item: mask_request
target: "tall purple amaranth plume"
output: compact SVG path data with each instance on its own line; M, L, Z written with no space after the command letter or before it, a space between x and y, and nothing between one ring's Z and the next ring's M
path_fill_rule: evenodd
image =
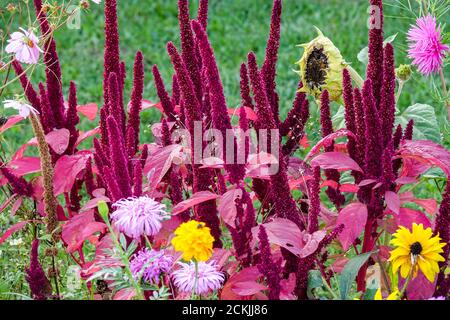
M68 108L66 112L66 127L70 133L69 143L67 149L65 153L68 154L73 154L75 150L75 145L79 136L79 132L76 127L80 120L77 111L77 89L75 83L71 81L69 91Z
M32 197L33 193L33 186L22 177L17 176L13 173L1 163L0 164L0 171L3 176L7 179L9 184L12 188L13 192L19 196Z
M39 244L39 240L35 239L32 244L32 248L30 254L30 264L25 270L25 278L29 285L30 289L33 299L38 300L47 300L51 296L52 292L52 288L50 282L47 278L39 261L39 256L38 252Z
M12 63L12 65L14 69L16 74L19 78L19 80L24 91L26 97L32 106L34 108L40 113L41 113L41 109L39 96L26 74L25 70L23 69L21 65L18 61L14 60Z
M305 134L304 130L307 122L310 116L309 105L307 98L301 99L296 98L294 102L294 107L290 110L294 113L289 113L287 118L283 124L283 125L288 126L289 124L289 119L291 123L287 130L289 130L287 134L289 133L289 138L287 142L283 145L282 150L284 156L287 157L291 156L299 147L301 141ZM305 95L302 93L297 93L297 98L299 94L300 95ZM299 103L298 108L296 103Z
M345 68L343 71L343 97L345 109L345 118L346 128L352 132L352 133L356 134L356 130L354 102L353 92L352 81L349 71ZM347 144L347 148L350 156L355 160L356 158L356 141L350 138Z
M133 196L136 197L140 197L142 194L142 185L143 181L142 176L143 172L142 171L142 167L139 161L135 161L133 164L133 168L134 172L133 174L134 178L133 187Z
M116 75L120 75L120 59L119 36L118 26L117 11L117 0L105 0L105 6L104 10L105 20L105 28L104 32L105 36L104 63L104 78L103 82L104 96L104 105L108 106L109 95L108 93L110 73L115 73Z
M174 74L172 78L172 94L171 98L173 107L180 104L180 97L181 95L179 86L176 74Z
M394 49L392 44L388 43L385 48L384 53L383 82L381 91L382 95L379 108L382 132L383 132L383 145L387 146L392 139L392 134L394 126L395 116L395 91L396 77L395 72Z
M113 116L109 116L107 119L108 137L109 141L115 141L109 146L110 154L109 156L111 164L111 168L120 190L122 194L122 198L126 198L131 196L132 194L130 177L128 169L128 161L127 157L125 153L125 144L123 136L116 121Z
M292 107L289 112L285 120L280 127L280 135L285 136L294 129L294 127L300 123L302 118L302 111L303 103L306 97L304 93L298 91L304 86L300 80L298 87Z
M195 93L194 85L190 77L187 69L173 43L169 42L167 46L168 53L171 59L177 78L180 87L181 95L186 116L187 127L191 135L191 158L194 162L195 160L194 122L197 121L201 122L201 108ZM222 244L220 238L221 232L220 225L220 221L218 217L215 201L207 201L196 206L196 213L199 219L207 224L211 229L211 233L215 240L214 247L221 247ZM210 169L200 169L198 164L193 163L192 167L193 175L193 191L195 192L208 190L213 183Z
M43 47L46 78L47 96L54 115L56 127L59 128L63 128L65 124L64 109L64 98L62 88L62 81L61 70L55 42L52 33L52 29L42 8L42 0L34 0L37 18L40 24L41 31L44 39L46 39Z
M334 132L331 118L329 94L327 90L324 90L321 97L320 119L322 131L322 137L324 138ZM345 197L337 190L331 187L328 187L326 192L331 201L335 204L336 207L339 207L343 205L345 201ZM340 174L337 170L333 169L328 169L324 171L328 180L335 181L339 185L340 178ZM326 152L334 152L334 144L329 145L331 146L326 146L325 149Z
M120 130L123 136L125 133L125 114L120 102L120 91L117 77L117 73L111 72L109 76L108 87L108 115L113 117L119 126ZM111 140L108 141L112 142Z
M369 78L365 83L363 89L363 101L365 124L365 135L366 141L365 146L365 162L366 168L365 172L368 179L375 179L381 176L381 160L383 150L382 147L381 124L372 89L372 83Z
M204 30L208 29L207 28L208 22L208 8L209 4L207 3L210 1L206 0L200 0L198 11L197 21L200 23Z
M383 26L384 21L383 12L383 0L370 0L371 10L371 16L369 34L369 42L368 49L369 59L367 69L367 79L371 81L372 90L375 100L375 104L378 110L380 104L382 83L383 79L383 43L384 39Z
M242 63L240 69L240 85L241 101L241 105L249 108L254 109L252 98L251 99L250 93L249 80L248 75L247 68L245 63Z
M131 96L129 116L127 126L127 128L133 128L133 136L131 137L132 141L129 141L129 148L133 155L137 152L139 143L140 121L140 114L142 106L142 102L144 86L144 69L143 56L141 50L136 53L133 72L134 77L133 80L133 84Z
M395 178L392 158L394 154L393 142L390 140L385 148L383 152L382 160L382 177L381 182L383 183L383 187L382 190L387 191L394 191L394 184Z
M311 234L319 230L319 224L318 219L320 212L320 188L321 174L320 167L313 167L313 179L309 181L308 185L309 193L309 198L310 204L309 202L308 219L308 226L307 231Z
M215 59L213 50L208 40L206 33L198 22L193 21L192 25L195 33L206 74L209 87L209 95L211 108L213 127L221 131L223 137L227 137L227 130L232 130L231 121L229 116L225 98L224 91L217 65ZM236 142L234 138L233 151L234 156L232 165L227 163L228 160L226 152L227 148L227 139L224 139L222 148L225 160L225 168L229 174L229 179L232 184L237 183L245 173L245 166L237 164Z
M164 113L167 117L168 121L175 121L176 114L174 110L174 104L178 103L179 97L175 99L174 103L169 96L165 88L164 83L161 76L157 66L155 64L152 68L152 73L153 73L156 90L162 106ZM178 81L174 80L177 85L178 87ZM177 91L174 88L173 91Z
M268 100L272 110L275 122L278 124L280 120L279 117L279 106L278 95L276 92L276 84L275 80L276 76L276 66L278 58L278 52L280 44L281 25L282 5L282 0L274 0L274 1L271 19L270 32L267 43L265 59L261 69L261 74L264 81Z
M356 132L355 133L357 138L356 145L356 150L355 161L359 164L361 168L365 168L365 154L366 138L365 140L366 129L363 104L361 92L359 88L355 88L353 92L354 103L355 119L355 127ZM358 173L355 177L356 182L359 183L362 179L362 175Z
M188 0L178 0L179 20L180 33L182 53L182 59L189 73L189 75L194 86L195 91L198 102L201 103L203 94L202 93L201 71L198 64L198 58L196 54L196 49L194 35L191 26L191 21L189 13L189 4Z
M450 251L450 184L450 180L449 180L443 195L443 199L440 206L438 215L437 215L435 224L434 233L439 235L442 240L440 241L447 244L443 249L443 253L441 254L445 260L439 263L439 267L441 271L439 272L437 280L436 289L434 296L447 296L449 292L450 288L450 276L445 274L445 270L448 264Z
M39 82L38 88L39 86L40 97L41 115L40 117L43 129L46 134L53 130L55 126L55 122L54 115L51 108L50 103L48 100L47 92L43 84Z
M303 229L303 225L300 219L300 213L296 206L296 204L290 193L285 191L290 189L288 179L286 172L287 165L286 160L281 153L279 148L278 152L279 160L279 167L278 172L270 176L271 184L270 189L275 206L275 212L280 217L284 217L292 221ZM258 116L261 129L275 129L277 128L267 97L265 87L258 69L258 67L254 53L250 53L248 56L248 63L250 79L255 101L256 108L256 112Z
M414 125L414 121L412 118L408 123L404 131L403 135L402 140L412 140L413 136Z
M239 146L237 150L239 153L239 148L244 147L244 164L247 163L249 153L250 149L250 143L249 138L246 134L247 130L248 132L249 126L247 116L245 109L246 108L241 108L239 112L239 127L241 131L242 137L240 137L240 139ZM239 178L239 180L243 180L245 175L245 164L243 170L241 170L242 175Z
M87 193L92 197L93 196L93 192L96 188L96 186L94 180L91 158L90 157L86 163L86 166L84 178L84 181L86 188Z
M403 129L400 123L396 128L396 129L393 136L393 142L394 150L397 150L399 146L402 139L403 133Z
M266 279L267 285L269 288L269 294L268 296L269 300L279 300L280 296L281 286L280 284L281 280L280 276L281 270L281 266L280 261L275 262L272 257L268 236L264 226L260 225L258 234L261 259L261 263L257 265L259 271L263 274Z

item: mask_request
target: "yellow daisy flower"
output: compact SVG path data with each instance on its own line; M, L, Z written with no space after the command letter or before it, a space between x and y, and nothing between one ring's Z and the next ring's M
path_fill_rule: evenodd
M439 273L439 269L438 262L444 261L444 258L439 254L443 252L443 248L446 244L440 242L441 238L433 235L431 228L424 229L423 225L414 223L411 231L401 225L390 242L397 248L390 252L390 256L389 261L392 261L393 272L395 273L400 269L401 276L406 279L411 273L413 278L417 276L419 268L425 276L430 282L434 282L436 274Z
M396 289L390 294L388 296L385 300L398 300L399 296L400 293L399 293L398 289ZM381 289L382 288L378 288L378 289L374 297L374 300L383 300Z
M174 231L175 236L171 242L175 249L175 250L183 253L183 258L185 261L189 261L193 259L198 262L203 261L207 261L211 256L214 239L210 232L210 228L205 226L205 223L193 220L182 224Z

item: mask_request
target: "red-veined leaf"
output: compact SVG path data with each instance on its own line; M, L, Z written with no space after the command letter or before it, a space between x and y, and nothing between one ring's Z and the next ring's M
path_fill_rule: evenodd
M396 217L395 215L395 220L397 224L397 226L403 226L411 230L412 228L413 223L419 224L423 224L424 228L432 227L431 226L431 224L428 218L423 212L416 210L408 208L400 208L400 212Z
M80 153L82 154L70 155L66 155L62 157L56 162L54 170L54 194L57 195L70 191L77 176L82 170L86 168L86 163L90 156L88 153Z
M36 173L41 171L40 158L38 157L24 157L22 158L13 160L9 162L7 166L15 175L19 176L23 176L29 174Z
M397 193L390 191L386 191L385 196L385 201L387 206L390 210L396 214L399 214L400 208L400 203L401 205L400 199Z
M61 129L56 129L48 133L45 138L46 141L51 148L56 154L60 155L64 153L68 146L70 137L70 133L68 129L63 128Z
M368 213L366 205L356 202L348 205L343 209L339 213L336 223L336 225L344 224L344 228L338 237L343 247L344 251L348 250L348 249L359 235L361 234L364 229L365 225L367 221Z
M80 134L77 140L75 145L77 146L86 139L92 136L96 135L100 133L100 129L101 128L97 127L93 129L85 132L80 132Z
M241 300L246 296L242 296L236 293L233 289L236 285L239 286L239 283L244 282L242 283L247 283L251 282L256 285L258 284L258 280L261 276L260 272L256 266L252 266L241 270L240 272L233 274L225 284L221 292L221 300Z
M325 137L318 142L310 151L306 157L305 160L306 161L311 158L318 153L319 153L321 148L331 146L335 139L345 136L350 137L356 139L355 135L350 131L346 129L341 129Z
M159 149L154 152L151 156L149 156L144 167L144 172L148 177L150 190L156 189L157 185L162 179L170 168L175 157L180 157L180 153L183 147L177 144L173 144Z
M234 228L235 228L235 220L237 213L236 200L242 198L242 189L238 188L237 189L233 189L227 192L220 197L218 208L219 213L224 222Z
M312 167L318 166L324 169L350 170L356 171L363 172L359 165L352 159L348 156L342 153L338 152L328 152L317 155L311 162Z
M209 191L199 191L201 192L194 193L190 198L179 203L173 208L172 215L175 215L185 211L190 208L201 203L219 198L220 196L216 194Z
M11 235L25 227L28 223L33 222L40 223L40 221L36 220L25 220L27 221L22 221L15 224L8 229L0 238L0 244L1 244L11 236Z
M10 128L24 119L24 118L18 115L16 115L8 118L7 122L2 126L0 126L0 134L1 134Z
M94 121L96 117L98 110L98 105L95 103L87 103L89 104L81 105L77 106L77 111L87 117L90 121Z
M254 110L248 107L243 107L245 109L246 114L246 118L251 121L257 121L258 118ZM228 109L228 113L230 116L234 116L239 117L240 113L240 109L243 108L241 107L233 109Z

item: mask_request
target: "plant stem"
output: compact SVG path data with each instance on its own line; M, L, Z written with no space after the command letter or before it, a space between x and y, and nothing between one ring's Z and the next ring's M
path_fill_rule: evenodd
M406 81L399 80L399 85L396 95L395 99L396 105L397 105L401 95L405 82Z
M411 280L414 268L414 266L412 266L411 270L402 289L398 297L399 297L400 301L402 299Z
M197 290L196 291L198 284L198 263L196 259L193 259L193 260L195 267L195 279L193 288L192 297L194 297Z
M447 109L447 111L449 122L450 120L450 102L449 102L447 86L445 78L442 67L439 72L444 98L444 102Z

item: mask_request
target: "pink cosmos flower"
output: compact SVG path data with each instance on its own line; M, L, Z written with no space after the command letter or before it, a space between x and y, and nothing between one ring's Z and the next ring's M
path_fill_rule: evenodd
M133 256L130 262L130 268L134 278L138 280L141 276L147 283L157 284L159 283L161 274L166 273L172 268L174 262L174 258L163 250L158 251L154 250L149 250L148 248L144 248L137 253Z
M169 217L165 210L165 205L158 202L153 199L146 196L137 197L133 197L125 199L121 199L112 205L115 210L111 215L114 224L118 229L121 232L132 238L137 239L144 235L151 236L156 235L160 230L162 226L162 221Z
M446 53L450 48L442 43L441 27L436 25L436 18L431 15L429 15L417 19L416 25L411 28L408 33L409 48L408 52L408 56L413 59L412 63L418 67L419 72L425 75L438 72L442 67L444 58Z
M22 28L19 29L22 31L18 31L11 34L8 44L5 49L7 53L15 53L15 59L21 62L29 64L35 64L39 61L39 56L43 51L38 45L39 40L32 30L28 31Z
M12 100L5 100L4 103L4 107L7 108L12 108L18 110L21 117L26 118L31 114L29 113L39 114L39 112L34 108L30 105L27 104L20 101Z
M225 279L223 273L217 270L217 266L213 260L209 262L198 262L198 276L197 285L194 292L198 295L203 295L211 291L220 289ZM173 272L172 275L174 283L181 292L190 293L192 292L196 281L196 271L194 262L186 263L178 262L181 268Z

